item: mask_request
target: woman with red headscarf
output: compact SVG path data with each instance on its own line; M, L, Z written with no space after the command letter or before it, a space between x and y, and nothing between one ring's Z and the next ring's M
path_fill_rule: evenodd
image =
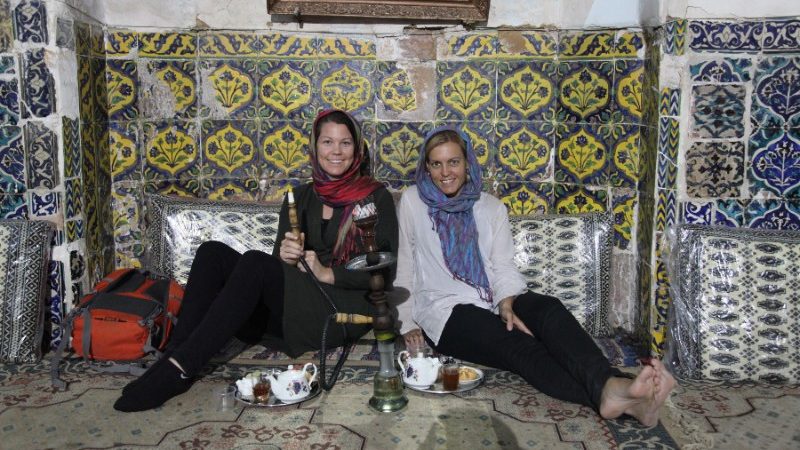
M202 244L196 253L186 286L182 311L164 355L140 377L127 385L114 405L115 409L126 412L152 409L188 390L203 367L234 336L251 341L265 337L292 357L320 347L323 326L333 310L298 260L302 257L342 312L373 315L373 307L364 298L369 286L369 273L345 270L344 264L361 249L361 232L353 223L353 211L356 205L374 204L379 219L376 228L376 243L381 251L397 252L398 228L392 197L382 185L366 174L368 156L358 123L343 110L327 110L320 113L314 122L310 144L310 162L312 166L312 182L295 188L295 201L302 228L300 238L290 232L287 201L281 209L277 238L272 255L253 250L240 254L223 243L213 241ZM362 336L370 329L365 324L328 328L327 345L331 347L344 345L345 334L351 339ZM394 267L386 273L388 283L394 278Z

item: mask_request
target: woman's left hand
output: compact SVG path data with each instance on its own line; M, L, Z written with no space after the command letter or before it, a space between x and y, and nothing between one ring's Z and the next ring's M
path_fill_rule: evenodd
M499 307L500 317L506 324L507 330L511 331L515 328L533 337L533 334L519 317L513 312L513 302L515 301L515 297L508 297L500 301Z
M319 281L329 284L334 284L335 279L334 274L332 269L323 265L319 260L315 251L309 250L310 251L305 251L304 258L313 273ZM298 265L298 267L302 272L306 272L304 265Z

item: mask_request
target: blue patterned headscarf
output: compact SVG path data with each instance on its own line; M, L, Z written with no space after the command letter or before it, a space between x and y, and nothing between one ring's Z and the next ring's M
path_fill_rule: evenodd
M480 197L482 188L481 183L481 170L468 138L461 132L451 127L439 127L427 135L421 149L416 174L416 181L420 198L428 207L428 213L439 236L445 263L455 278L468 284L477 290L481 299L492 304L492 292L482 259L478 243L478 232L473 212L473 205ZM454 131L464 140L467 166L467 179L459 193L453 197L447 197L434 183L426 166L427 156L424 152L428 142L436 135L444 131Z

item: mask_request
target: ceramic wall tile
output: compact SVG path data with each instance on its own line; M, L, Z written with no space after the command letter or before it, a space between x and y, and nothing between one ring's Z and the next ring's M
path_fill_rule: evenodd
M89 56L90 52L90 26L83 22L76 22L74 24L73 31L75 35L75 50L78 55L85 56Z
M150 170L156 179L175 179L190 169L198 160L199 156L197 128L194 123L177 121L164 121L162 122L144 122L143 127L143 138L145 161L145 168Z
M202 125L201 138L203 145L203 160L213 172L213 177L226 178L236 178L240 179L245 177L245 168L255 165L258 161L258 124L253 121L204 121Z
M560 182L603 185L608 181L608 166L609 156L613 149L608 146L606 140L600 135L597 127L588 125L577 125L572 125L562 134L556 137L555 148L555 181Z
M0 52L8 51L12 48L14 41L13 19L8 0L0 0Z
M447 39L447 52L448 56L473 59L486 58L496 58L499 54L504 53L501 47L500 41L496 32L483 32L479 33L460 33L454 34Z
M115 267L142 267L141 258L145 252L142 242L142 200L141 187L138 183L126 182L113 183L111 203L113 212L114 232Z
M557 67L555 61L521 61L519 62L499 62L498 67L498 99L497 114L498 120L507 120L522 121L541 120L545 117L554 115L555 111L557 87L556 82L556 75Z
M313 120L316 111L313 92L314 80L314 64L309 61L288 61L266 60L259 63L258 95L260 100L258 112L259 117L271 120Z
M763 22L748 21L726 22L702 21L691 21L689 25L689 46L693 51L747 52L756 52L761 50L761 39L764 29Z
M752 200L749 203L745 212L745 220L749 228L758 228L788 230L800 230L800 212L796 201L790 202L779 200Z
M199 35L199 47L198 51L201 58L206 57L218 57L249 56L253 57L258 56L264 51L265 47L264 41L257 34L244 32L206 32Z
M17 80L15 79L0 79L0 126L13 125L17 125L20 115L19 94Z
M105 74L106 84L106 107L109 120L129 120L136 119L139 113L136 101L139 87L136 62L132 60L115 60L109 59L106 63L106 70Z
M662 88L659 103L659 115L664 116L675 116L679 115L680 109L681 89L666 88Z
M675 189L677 179L678 167L676 163L672 161L666 153L660 152L659 151L657 159L657 187L663 189Z
M55 192L38 193L30 191L30 196L29 203L30 215L32 217L37 217L50 216L58 213L60 209L59 195Z
M791 197L800 197L800 141L793 137L788 133L781 133L779 138L763 143L758 139L758 135L751 136L750 145L751 160L749 166L748 177L750 184L750 192L755 196L766 194L776 195L784 198Z
M554 203L554 187L552 183L521 182L513 181L499 183L498 190L498 196L509 209L509 214L518 215L541 214L546 214L552 212Z
M751 111L752 120L757 126L767 128L795 128L800 127L800 92L797 72L800 71L800 56L786 57L776 56L774 57L767 57L759 61L755 70Z
M593 123L600 122L602 114L608 112L612 106L612 94L614 70L614 64L610 61L582 61L580 62L563 62L559 64L558 77L558 117L564 121L575 122L588 122Z
M703 85L694 87L692 92L694 104L692 116L692 136L700 138L741 138L744 134L744 105L745 87L741 85Z
M686 191L688 196L700 198L735 197L740 197L744 179L744 161L745 153L744 144L740 142L696 142L686 151Z
M149 60L139 75L139 113L147 118L159 118L163 119L176 118L192 118L198 115L198 87L196 65L194 61L178 60Z
M690 66L690 72L692 81L698 83L717 83L740 82L747 82L751 80L752 60L739 58L725 58L720 60L714 60L699 62Z
M612 199L613 227L614 228L613 239L614 247L620 250L628 250L633 236L633 231L636 225L636 213L638 206L638 197L635 190L631 189L614 189Z
M206 87L201 92L204 117L221 118L251 118L256 117L258 108L257 85L258 70L255 60L224 60L201 60L200 65L201 85Z
M376 176L380 179L388 179L414 181L415 177L417 164L419 160L419 153L426 135L432 128L431 123L395 122L378 122L376 130L377 137L374 151L376 167Z
M615 36L614 51L613 53L615 57L622 58L634 58L638 56L639 51L644 48L644 36L642 32L618 31Z
M83 189L82 182L80 178L65 180L65 215L68 220L76 217L82 213L83 205Z
M496 64L489 62L464 63L460 62L438 62L436 70L439 81L437 96L437 102L436 119L445 121L478 120L493 120L495 113L495 90Z
M692 201L683 203L682 208L682 223L693 224L710 225L712 222L712 215L714 207L714 202L690 202Z
M308 122L297 122L263 121L259 133L261 160L265 161L267 170L265 174L268 178L306 178L311 176L311 169L307 156L311 129Z
M66 233L66 237L68 242L75 242L84 238L84 221L81 219L77 219L73 220L69 220L65 221Z
M47 18L46 6L44 1L32 0L23 0L14 8L14 23L16 31L16 37L20 42L41 43L46 44L48 41Z
M613 102L613 107L614 111L623 113L623 121L631 123L637 123L641 122L643 110L643 78L644 70L642 60L617 60L615 63Z
M560 33L559 40L559 56L562 58L607 58L613 55L615 41L615 37L613 32L602 31L602 32L565 31Z
M62 135L64 150L64 177L67 178L78 176L80 175L81 160L80 157L80 146L79 121L62 115Z
M12 55L4 55L0 57L0 75L13 75L17 73L17 66L16 57Z
M29 120L24 127L27 170L28 177L27 182L28 188L36 188L53 189L59 184L58 165L59 158L56 134L43 124Z
M375 63L371 61L332 60L319 62L316 67L319 71L319 77L315 82L315 99L322 109L336 108L348 111L359 120L368 120L375 117L375 94L374 79Z
M63 263L59 261L51 261L48 279L49 292L48 303L48 312L46 316L50 323L50 328L51 332L50 336L44 336L44 339L49 340L48 348L52 349L56 349L61 341L62 337L61 324L65 314L64 301L66 293L65 288Z
M375 59L376 55L376 48L375 41L371 39L343 37L322 37L315 39L313 46L316 48L316 57L321 58Z
M416 110L418 107L417 98L419 94L415 90L408 71L393 61L378 61L376 68L376 94L378 99L385 110L400 114Z
M664 40L664 48L663 50L665 54L680 56L684 54L686 45L686 41L688 22L686 19L674 19L667 22L664 26L664 31L665 35Z
M508 136L507 133L502 132L503 129L500 124L495 125L490 122L478 121L467 121L456 126L459 130L465 134L470 141L474 152L481 167L483 178L494 177L497 170L495 160L498 146L502 136ZM531 124L532 129L537 129L535 124ZM435 126L441 126L441 123L436 123ZM539 135L545 135L540 130ZM510 131L507 127L503 130Z
M744 214L746 201L733 199L721 199L716 202L716 207L713 216L713 224L718 226L739 227L744 226Z
M74 25L72 20L65 19L58 16L56 24L56 45L61 48L72 50L76 49L75 35L74 30Z
M108 30L104 35L104 49L106 57L113 57L117 56L128 57L132 56L132 52L138 49L139 44L138 33L125 30Z
M23 219L27 218L27 209L25 195L21 194L0 194L0 219Z
M307 58L316 56L317 52L316 43L313 38L301 36L295 36L277 33L270 33L259 37L263 45L262 54L265 56L289 57L300 58Z
M762 43L764 52L797 52L800 48L800 20L796 19L778 20L767 20L764 24L764 34Z
M77 280L81 278L85 273L85 261L82 253L77 250L70 250L70 276L71 280Z
M655 226L655 232L663 232L674 226L676 224L677 212L677 206L676 193L674 189L658 189L656 209Z
M585 212L605 212L608 208L608 192L604 189L591 190L581 186L565 184L556 184L554 188L554 212L558 214L573 214Z
M56 110L56 98L53 77L45 62L45 49L26 50L23 66L23 93L22 97L26 106L23 110L23 117L46 117Z
M524 41L522 48L518 51L521 57L531 58L552 59L558 52L558 38L556 32L544 31L531 31L529 32L522 32L521 36ZM501 39L505 33L500 32Z
M193 33L140 33L138 39L139 57L163 57L190 58L197 55L197 36Z
M640 151L642 147L640 140L639 125L626 125L620 127L619 133L610 140L606 140L610 143L609 185L616 187L636 188L638 184L640 171Z

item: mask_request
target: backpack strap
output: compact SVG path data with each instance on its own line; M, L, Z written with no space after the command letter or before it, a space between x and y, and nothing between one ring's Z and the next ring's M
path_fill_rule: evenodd
M70 339L74 320L77 315L81 313L82 307L77 307L70 312L62 323L61 327L62 331L62 337L57 348L53 354L51 360L51 367L50 371L51 375L51 385L57 389L66 389L67 385L65 381L60 378L59 374L60 364L63 358L63 353Z

